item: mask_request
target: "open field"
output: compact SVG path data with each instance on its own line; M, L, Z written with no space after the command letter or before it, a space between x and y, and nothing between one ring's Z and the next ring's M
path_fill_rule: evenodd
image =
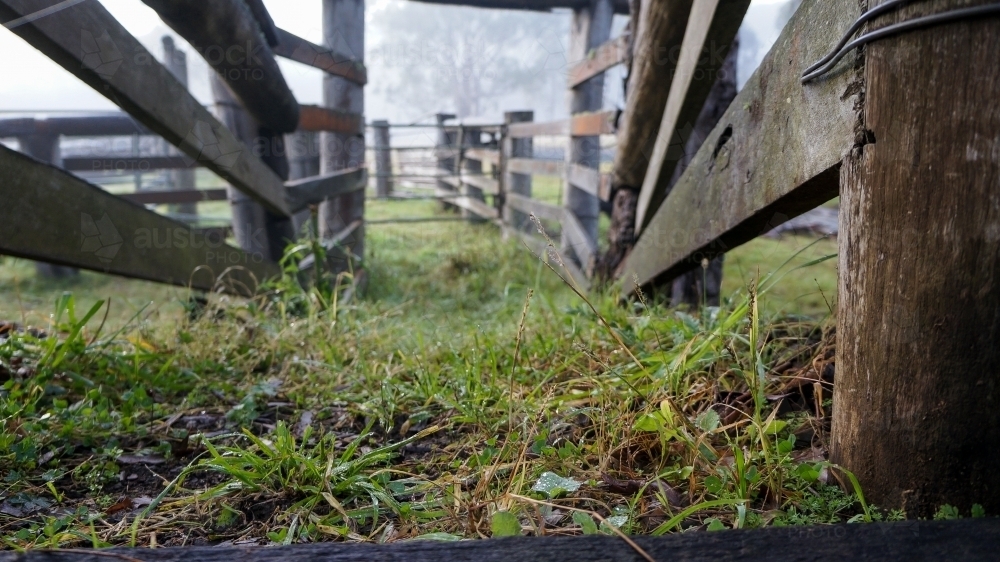
M351 302L283 280L253 302L213 295L202 314L188 318L185 290L85 274L77 282L38 282L30 264L6 260L1 268L0 318L40 328L57 337L5 327L0 345L0 539L9 548L85 544L215 544L220 542L393 541L420 536L448 540L516 534L662 533L694 528L752 527L899 517L881 513L840 488L825 460L835 335L827 299L835 307L835 259L792 270L836 250L834 240L816 242L782 269L786 277L768 275L811 239L758 240L732 253L726 261L726 304L719 310L676 312L654 302L621 306L614 291L593 293L585 302L522 245L502 241L493 227L449 222L368 226L368 290ZM368 220L437 214L437 202L369 202ZM747 287L758 279L759 295Z

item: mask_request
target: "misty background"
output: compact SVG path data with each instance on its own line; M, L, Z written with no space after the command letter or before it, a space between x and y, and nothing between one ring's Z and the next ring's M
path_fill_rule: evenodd
M435 112L455 113L462 118L499 122L504 111L534 109L537 122L566 117L566 80L570 11L547 13L494 10L427 4L405 0L367 0L365 62L369 70L369 83L366 89L366 120L387 119L395 123L430 122ZM0 66L6 78L0 83L0 113L117 110L115 105L7 30L0 30ZM162 37L169 34L188 57L190 91L202 104L212 104L207 64L149 8L138 0L99 0L156 58L162 58ZM753 0L741 30L738 81L742 87L776 39L800 0ZM320 0L264 0L278 26L318 44L322 41ZM300 103L321 104L321 71L279 58L279 65ZM605 83L605 109L623 106L623 70L620 66L607 73ZM611 36L620 34L628 18L616 15Z

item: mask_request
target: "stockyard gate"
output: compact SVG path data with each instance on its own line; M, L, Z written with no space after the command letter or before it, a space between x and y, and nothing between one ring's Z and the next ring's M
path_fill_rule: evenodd
M136 37L98 0L0 0L1 33L25 43L120 110L0 110L0 379L0 560L579 560L995 560L1000 546L1000 174L1000 5L992 0L793 0L756 69L737 81L752 0L385 0L320 0L322 39L308 40L275 24L288 5L260 0L133 0L171 30L153 43ZM366 33L391 5L466 18L547 17L560 25L563 64L544 71L560 80L559 108L503 107L477 115L442 100L436 114L407 108L421 84L408 84L391 102L416 120L369 119L364 93L378 92L380 75L365 65ZM299 103L278 59L313 69L322 103ZM789 285L811 294L815 307L770 308ZM209 102L191 92L207 63ZM476 40L453 47L478 57Z

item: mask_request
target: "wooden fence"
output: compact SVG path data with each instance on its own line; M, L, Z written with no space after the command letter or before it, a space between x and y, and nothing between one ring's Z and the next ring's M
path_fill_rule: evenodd
M170 42L166 64L161 64L97 2L64 3L52 8L36 0L1 0L0 23L122 108L128 114L95 121L77 118L0 122L0 136L16 136L26 157L0 146L0 203L3 213L0 253L57 264L182 285L250 294L257 283L278 273L276 261L284 245L271 234L292 238L295 219L308 205L319 204L327 239L362 246L363 189L367 181L363 163L346 161L337 154L321 154L326 174L289 178L289 160L279 149L283 133L341 135L334 144L344 146L345 139L364 137L361 112L331 102L327 107L301 106L294 100L274 60L276 54L327 72L326 86L350 93L359 102L367 76L361 61L277 29L266 13L251 12L241 0L152 2L161 17L195 47L231 45L260 54L212 64L219 79L216 98L225 124L195 100L186 87L186 76L179 76ZM108 168L185 170L197 166L207 168L230 184L230 191L185 189L114 196L67 172ZM115 134L156 134L178 150L161 156L117 159L58 158L59 136ZM206 241L201 231L147 210L142 205L227 199L233 200L239 249L217 239ZM337 21L342 29L363 29L363 2L358 1L353 15ZM262 251L256 231L265 231L270 244ZM262 141L275 149L264 155L255 150ZM364 52L362 43L349 45L356 53ZM233 25L213 27L214 21L226 21ZM218 282L224 272L230 281Z

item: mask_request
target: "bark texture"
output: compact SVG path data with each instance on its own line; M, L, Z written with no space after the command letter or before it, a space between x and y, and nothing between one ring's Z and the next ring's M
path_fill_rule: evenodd
M989 514L1000 513L1000 295L1000 107L995 102L1000 82L995 56L1000 50L1000 19L988 18L923 29L869 45L864 70L866 93L863 118L858 124L858 146L842 167L837 375L834 398L832 459L857 475L869 500L883 508L904 508L909 517L929 517L943 503L954 505L967 515L972 504L981 503ZM939 0L915 4L884 22L938 12L983 1Z

